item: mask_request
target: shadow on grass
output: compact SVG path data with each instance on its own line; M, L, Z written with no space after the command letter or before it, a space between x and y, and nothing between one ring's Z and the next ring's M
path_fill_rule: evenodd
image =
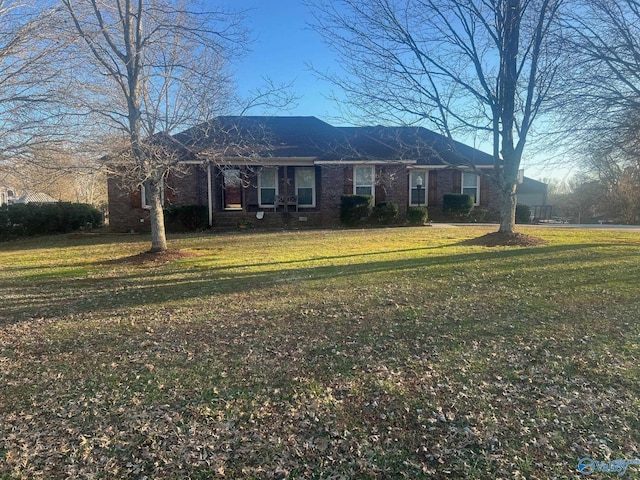
M360 263L283 268L265 271L246 271L246 268L291 265L299 261L276 262L265 264L252 264L210 268L206 267L180 268L180 264L148 269L140 269L126 275L108 278L36 278L27 284L23 277L4 284L0 289L0 296L5 297L0 309L0 321L6 325L31 318L48 318L62 315L115 310L182 300L256 291L289 286L298 290L307 282L328 281L341 281L347 289L350 277L365 275L414 272L426 281L433 274L451 270L451 276L464 274L472 264L486 272L492 282L507 281L521 268L538 269L555 268L553 276L571 272L577 267L572 261L578 252L601 246L599 243L576 245L552 246L523 249L464 253L418 258L414 257L396 260L364 261ZM601 264L580 266L580 277L566 281L571 287L589 277L595 283L600 282ZM329 256L300 262L324 261L358 257L370 258L372 254ZM634 248L625 254L618 250L611 258L620 259L626 256L640 256L640 252ZM398 250L409 252L423 249ZM395 253L387 250L384 254Z

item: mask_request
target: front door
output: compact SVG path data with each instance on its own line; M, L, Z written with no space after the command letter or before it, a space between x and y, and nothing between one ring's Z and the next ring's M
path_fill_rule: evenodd
M223 193L224 205L225 210L242 210L242 181L240 169L229 169L224 171L223 185L224 189Z

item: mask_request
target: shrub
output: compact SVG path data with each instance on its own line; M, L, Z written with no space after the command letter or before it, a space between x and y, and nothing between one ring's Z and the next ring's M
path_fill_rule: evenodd
M179 206L173 206L165 209L165 219L167 230L179 232L201 230L207 228L209 220L208 215L208 207L200 205L183 205Z
M499 216L498 212L484 208L474 208L467 218L469 222L480 223L491 223L495 222L499 220Z
M50 204L16 204L3 207L0 214L0 237L7 238L14 236L26 236L42 234L63 233L81 229L88 226L92 228L100 226L102 222L102 214L92 206L85 204L59 202Z
M515 215L516 223L521 224L527 224L531 222L531 210L528 205L520 204L516 204L516 210Z
M410 207L407 211L407 220L409 224L414 226L419 225L423 225L428 219L428 212L426 207Z
M373 197L370 195L343 195L341 199L341 209L340 216L342 223L348 226L354 226L370 216L373 210Z
M372 212L371 217L372 221L377 224L388 225L393 224L397 220L399 213L399 205L395 202L381 202L375 206Z
M443 214L449 217L457 219L462 219L468 216L474 208L474 200L471 195L461 194L445 194L443 197Z

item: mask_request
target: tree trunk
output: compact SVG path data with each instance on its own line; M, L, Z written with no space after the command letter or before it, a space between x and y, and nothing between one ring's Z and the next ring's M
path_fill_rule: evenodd
M500 223L499 232L511 234L515 232L516 193L516 184L514 183L508 185L502 185L499 190L500 194L499 198L500 206Z
M164 214L162 204L162 200L161 181L151 180L147 183L150 189L151 198L150 213L151 239L152 244L151 247L150 252L155 253L162 252L167 250L167 245L164 222Z
M522 13L520 0L506 0L504 18L504 34L502 48L499 97L499 103L501 107L500 118L500 130L494 130L494 135L501 135L501 149L502 165L499 171L498 181L500 194L500 225L499 232L510 234L515 232L516 189L517 181L517 174L520 164L521 154L516 150L514 136L516 104L518 81L518 54Z

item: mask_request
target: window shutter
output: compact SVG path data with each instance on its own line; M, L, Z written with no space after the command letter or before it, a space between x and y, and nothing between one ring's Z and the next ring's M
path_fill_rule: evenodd
M164 197L164 205L167 206L172 205L175 196L175 192L173 188L173 176L170 171L164 179L163 193Z
M142 200L141 196L142 194L140 185L131 192L130 197L130 204L132 208L142 208Z
M375 184L374 189L375 187L375 200L376 204L382 202L386 201L386 193L383 182L384 178L384 167L380 166L375 168L375 176L374 180Z
M462 190L462 172L458 170L453 170L452 172L453 176L452 183L452 187L453 191L449 193L460 194Z
M344 194L353 194L353 176L354 168L351 166L345 166L344 169Z
M489 179L484 177L480 177L480 206L484 206L484 207L488 206L489 202L489 195L490 183Z
M427 189L428 199L427 198L428 205L432 206L437 205L438 195L438 170L429 170L428 173L428 191Z

